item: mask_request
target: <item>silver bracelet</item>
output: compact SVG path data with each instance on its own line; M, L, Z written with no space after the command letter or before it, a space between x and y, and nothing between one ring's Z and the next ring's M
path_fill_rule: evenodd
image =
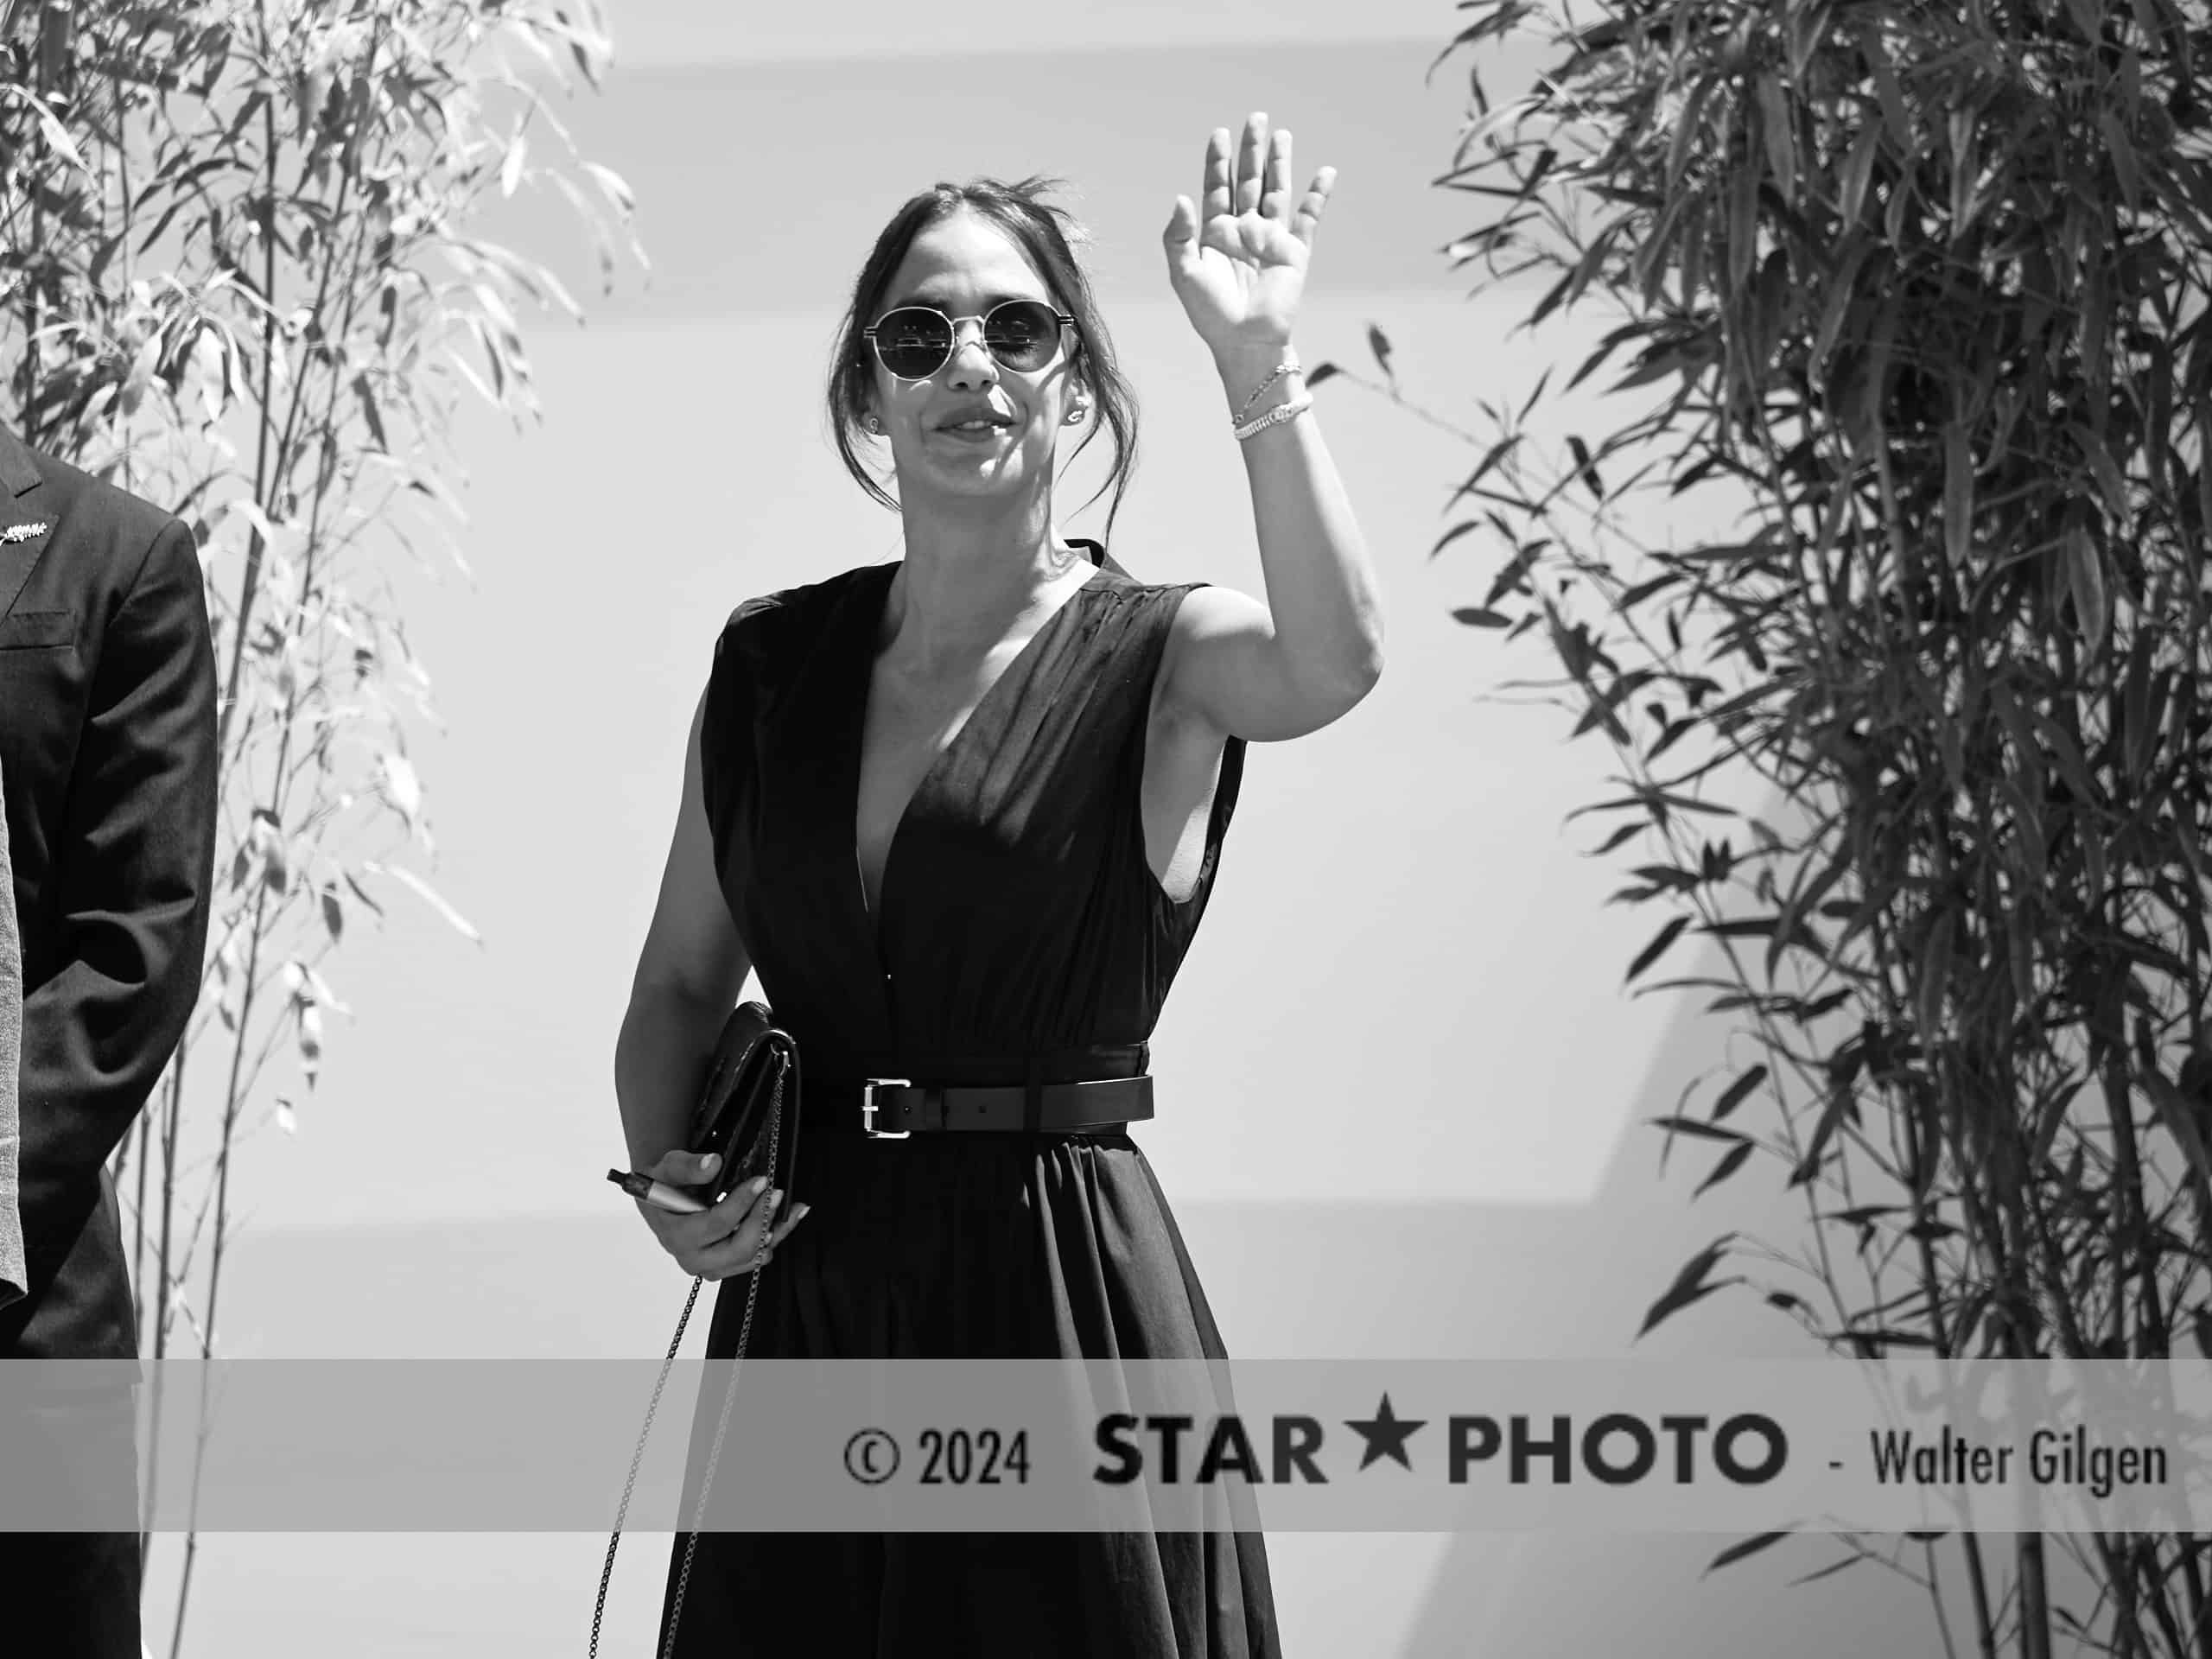
M1274 407L1254 420L1234 429L1234 435L1241 442L1269 428L1290 421L1313 405L1314 400L1311 393L1305 393Z
M1302 373L1301 366L1294 359L1278 365L1249 398L1243 407L1232 419L1232 426L1243 423L1250 414L1253 408L1269 388L1287 374Z

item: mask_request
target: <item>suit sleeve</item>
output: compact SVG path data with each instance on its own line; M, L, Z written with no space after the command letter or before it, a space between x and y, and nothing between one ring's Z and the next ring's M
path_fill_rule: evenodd
M58 969L24 1000L22 1033L20 1205L27 1253L34 1262L65 1256L98 1198L99 1173L143 1107L183 1033L199 994L208 925L218 810L216 671L200 566L189 528L173 519L156 537L136 579L104 630L55 859L61 945Z

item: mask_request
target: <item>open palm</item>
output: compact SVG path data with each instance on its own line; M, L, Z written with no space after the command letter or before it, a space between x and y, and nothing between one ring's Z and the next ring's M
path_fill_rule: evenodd
M1334 181L1334 168L1320 168L1304 197L1294 205L1292 192L1292 137L1287 129L1270 132L1265 113L1249 118L1232 167L1229 130L1217 128L1208 138L1200 211L1179 195L1164 237L1172 284L1194 327L1217 357L1249 351L1264 353L1287 343L1302 292L1315 229Z

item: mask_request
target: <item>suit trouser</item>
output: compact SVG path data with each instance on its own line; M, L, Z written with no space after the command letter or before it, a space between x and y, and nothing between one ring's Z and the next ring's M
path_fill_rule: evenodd
M136 1533L0 1534L0 1606L8 1635L0 1635L0 1647L38 1659L142 1659L139 1602L141 1579L140 1539ZM14 1645L30 1632L29 1648Z
M10 1525L111 1526L137 1516L138 1477L133 1391L106 1387L53 1396L27 1377L17 1384L5 1414L10 1444L0 1446L0 1508ZM0 1531L0 1652L30 1659L141 1659L140 1595L143 1567L138 1532L80 1530L46 1532ZM9 1363L0 1361L0 1387L7 1387Z

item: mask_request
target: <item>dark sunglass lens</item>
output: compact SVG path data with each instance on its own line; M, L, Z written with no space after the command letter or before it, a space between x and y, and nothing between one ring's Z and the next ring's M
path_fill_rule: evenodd
M885 364L893 372L907 378L924 378L943 363L950 347L950 335L944 318L931 311L908 308L889 313L878 323L875 337Z
M1058 322L1050 307L1034 302L1016 302L1000 306L988 316L985 329L986 344L994 353L1012 366L1027 369L1038 367L1049 361L1057 345Z

